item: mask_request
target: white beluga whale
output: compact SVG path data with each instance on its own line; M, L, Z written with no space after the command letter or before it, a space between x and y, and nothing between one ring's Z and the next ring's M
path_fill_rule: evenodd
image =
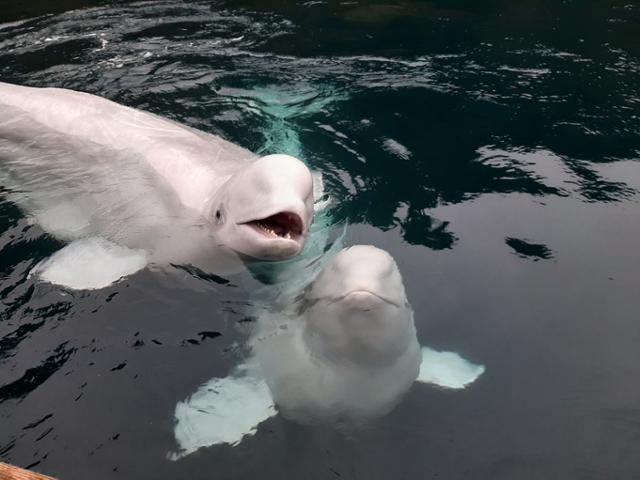
M202 447L223 444L235 445L256 432L260 423L279 413L289 420L304 424L332 424L345 428L356 428L391 411L416 380L449 389L461 389L474 382L484 371L484 366L474 364L451 352L440 352L418 345L413 315L397 265L388 253L372 246L360 245L343 249L328 262L313 281L287 306L278 311L271 309L260 312L249 342L251 355L225 378L215 378L204 384L190 397L176 405L174 433L178 448L169 458L178 459Z
M301 251L313 219L314 179L305 164L292 156L277 154L260 157L245 149L221 138L93 95L64 89L21 87L0 82L0 183L7 195L49 234L72 243L36 268L44 279L74 288L100 288L149 264L189 263L223 273L238 268L242 260L280 260L293 257ZM69 270L78 274L71 283Z

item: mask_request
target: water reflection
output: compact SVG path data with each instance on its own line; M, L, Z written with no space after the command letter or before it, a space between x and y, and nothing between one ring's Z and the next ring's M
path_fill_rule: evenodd
M309 285L293 299L285 300L280 309L268 308L257 315L257 323L249 341L250 357L225 378L215 378L203 385L187 399L176 406L174 433L179 451L169 456L175 460L206 446L221 444L238 445L244 437L255 434L259 424L278 413L289 419L302 424L330 424L349 430L389 413L416 380L448 388L463 388L477 379L484 371L484 367L470 363L455 353L437 351L418 345L413 315L397 265L389 253L371 246L357 245L342 250L329 261Z

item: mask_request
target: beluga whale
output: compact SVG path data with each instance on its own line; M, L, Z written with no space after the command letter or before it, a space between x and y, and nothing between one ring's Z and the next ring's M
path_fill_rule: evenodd
M168 456L176 460L203 447L223 444L238 445L243 439L256 433L261 423L278 414L293 422L308 425L328 424L347 430L358 428L390 412L416 381L449 389L462 389L474 382L484 371L484 367L467 361L454 352L442 352L420 345L417 338L413 311L407 297L400 272L392 256L385 251L369 245L355 245L341 250L326 263L315 278L279 308L270 308L257 313L255 325L248 342L250 355L226 377L211 379L185 400L177 403L174 414L174 434L178 448Z
M289 155L275 154L260 157L250 151L214 135L86 93L56 88L37 88L0 83L0 184L7 198L26 212L31 220L53 236L70 243L34 269L43 279L72 288L101 288L150 264L188 264L217 273L228 273L253 260L271 261L291 258L301 252L313 218L314 176L303 162Z

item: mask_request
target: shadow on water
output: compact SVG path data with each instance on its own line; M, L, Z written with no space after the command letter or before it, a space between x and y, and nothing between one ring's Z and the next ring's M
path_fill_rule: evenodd
M0 388L0 401L5 401L11 399L18 399L23 398L43 383L66 363L73 353L73 350L64 350L64 343L54 350L54 354L46 359L37 367L31 368L26 371L22 377L8 384L4 385Z
M514 238L506 238L505 243L513 249L516 254L522 258L530 258L536 261L543 259L550 259L554 257L551 250L544 245L532 243L525 240Z
M237 447L214 447L174 463L164 458L174 448L171 413L177 401L214 376L223 378L239 361L252 321L245 314L252 293L263 287L251 278L224 278L183 265L168 271L146 270L102 291L72 292L45 285L28 275L34 265L61 246L0 195L0 458L66 478L206 478L214 472L221 478L429 478L631 478L640 468L635 448L640 437L637 343L638 209L640 134L639 7L631 2L488 1L374 2L271 1L11 2L0 5L0 80L37 86L57 86L87 91L212 132L260 153L276 151L298 155L323 174L333 221L349 221L347 242L372 243L391 251L403 272L421 343L458 352L487 366L487 374L464 394L416 387L392 414L347 438L330 429L299 426L277 417L266 422L253 437Z

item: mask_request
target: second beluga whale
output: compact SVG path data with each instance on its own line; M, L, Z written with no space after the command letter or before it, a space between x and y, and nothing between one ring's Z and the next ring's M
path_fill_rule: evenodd
M100 288L151 263L162 264L188 264L221 273L236 269L241 260L281 260L300 253L313 218L314 179L310 171L300 160L288 155L268 155L261 157L220 137L190 128L152 114L133 109L93 95L64 89L24 87L0 82L0 183L9 199L19 206L48 233L70 243L37 268L44 279L74 288Z
M288 296L279 307L257 311L255 327L249 340L250 355L226 377L211 379L185 400L176 404L174 434L179 449L169 457L176 460L203 447L222 444L237 445L245 438L256 433L258 425L279 413L286 418L300 424L334 424L354 429L389 412L416 381L451 389L461 389L474 382L484 371L484 367L467 361L454 352L440 352L418 344L412 309L407 299L401 275L393 258L386 251L367 245L358 245L341 250L320 269L318 275L298 292Z

